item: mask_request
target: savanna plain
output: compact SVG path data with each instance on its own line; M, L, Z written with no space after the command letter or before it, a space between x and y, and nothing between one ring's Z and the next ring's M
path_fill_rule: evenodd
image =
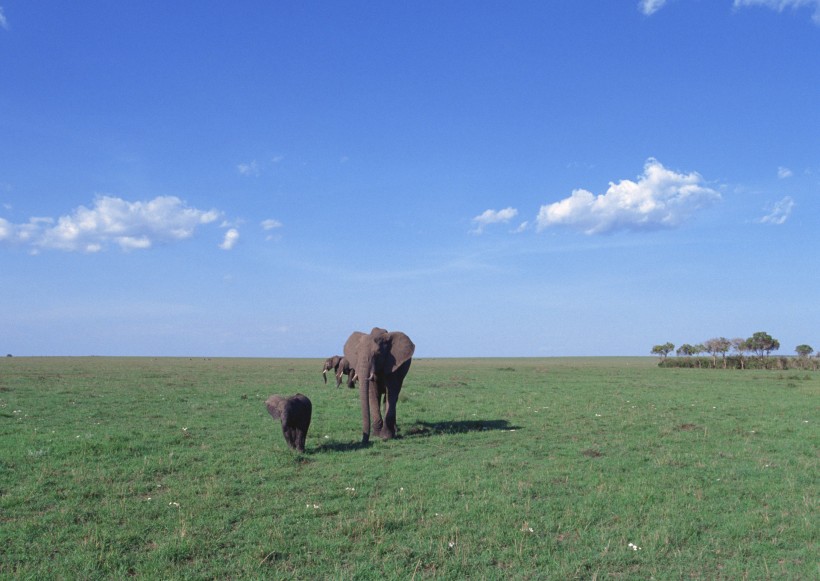
M820 371L661 369L654 358L415 359L397 405L399 438L362 447L358 392L321 383L321 359L23 358L0 359L0 577L19 579L86 579L135 577L165 579L818 579L818 468ZM269 394L300 392L313 400L313 417L304 455L291 451L263 404Z

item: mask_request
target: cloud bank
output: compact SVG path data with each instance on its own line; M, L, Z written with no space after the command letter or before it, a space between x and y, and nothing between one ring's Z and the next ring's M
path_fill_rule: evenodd
M568 198L541 207L537 217L537 231L556 226L565 226L580 230L587 234L602 234L625 230L640 231L674 228L688 220L693 213L719 200L721 195L716 191L703 185L703 178L697 173L678 173L667 169L655 159L648 159L645 165L643 174L635 181L628 180L612 183L604 194L596 195L584 189L575 189Z
M81 205L70 214L57 218L31 218L28 223L14 224L0 217L0 242L30 246L33 252L47 249L96 253L111 245L119 246L122 250L146 249L158 242L171 242L190 238L198 226L212 223L220 217L220 213L215 210L204 211L186 206L182 200L173 196L161 196L149 201L130 202L120 198L109 196L98 196L90 209Z

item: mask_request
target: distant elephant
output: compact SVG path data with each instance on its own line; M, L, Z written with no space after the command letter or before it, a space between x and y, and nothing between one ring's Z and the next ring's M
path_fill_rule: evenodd
M355 332L351 334L344 346L344 357L350 361L356 371L354 377L358 379L362 419L362 444L368 444L372 425L375 435L387 440L396 436L396 407L403 381L409 370L416 345L402 332L390 332L381 328L374 328L370 334ZM381 405L383 398L385 402L384 418L382 415Z
M337 374L340 361L342 360L342 356L338 355L334 355L334 356L327 358L324 363L322 372L323 376L324 383L327 384L327 372L332 369L334 372L334 374Z
M338 355L336 355L325 360L322 373L323 375L324 382L327 383L327 372L332 369L336 377L336 386L337 388L341 385L343 375L348 375L348 380L347 384L350 388L354 387L354 371L346 358Z
M350 389L354 387L356 378L354 368L350 364L347 358L343 357L342 358L339 363L336 376L337 380L337 388L341 383L343 374L348 377L347 381L347 385Z
M289 397L277 395L271 395L265 402L268 411L273 418L281 420L282 430L285 439L290 448L304 453L306 436L311 422L312 408L311 401L304 395L298 393Z

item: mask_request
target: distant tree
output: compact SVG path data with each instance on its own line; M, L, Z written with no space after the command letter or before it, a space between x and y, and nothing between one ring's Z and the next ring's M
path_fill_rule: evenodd
M662 361L666 359L669 353L673 351L675 348L674 344L668 342L662 345L656 345L652 347L651 354L660 356Z
M731 340L731 346L734 351L738 354L741 366L741 370L745 368L745 361L744 357L745 353L750 352L750 347L747 339L739 338L735 338Z
M695 354L696 347L687 343L680 346L676 351L676 355L681 356L685 356L689 357Z
M798 356L802 358L806 358L810 357L814 350L810 345L803 344L796 347L795 350Z
M704 342L704 350L712 355L713 359L713 366L716 367L717 354L722 354L723 368L726 369L726 354L730 349L732 344L730 340L723 337L718 338L712 338Z
M750 351L757 354L761 360L769 356L772 351L777 351L780 347L779 341L775 339L767 333L761 331L753 334L753 336L746 340Z

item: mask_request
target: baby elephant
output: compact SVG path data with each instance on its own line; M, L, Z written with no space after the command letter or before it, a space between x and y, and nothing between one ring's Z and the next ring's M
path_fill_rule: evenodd
M306 435L311 421L312 407L311 401L301 393L288 397L277 395L271 395L265 402L268 411L273 418L281 420L282 429L285 440L291 448L304 453Z

